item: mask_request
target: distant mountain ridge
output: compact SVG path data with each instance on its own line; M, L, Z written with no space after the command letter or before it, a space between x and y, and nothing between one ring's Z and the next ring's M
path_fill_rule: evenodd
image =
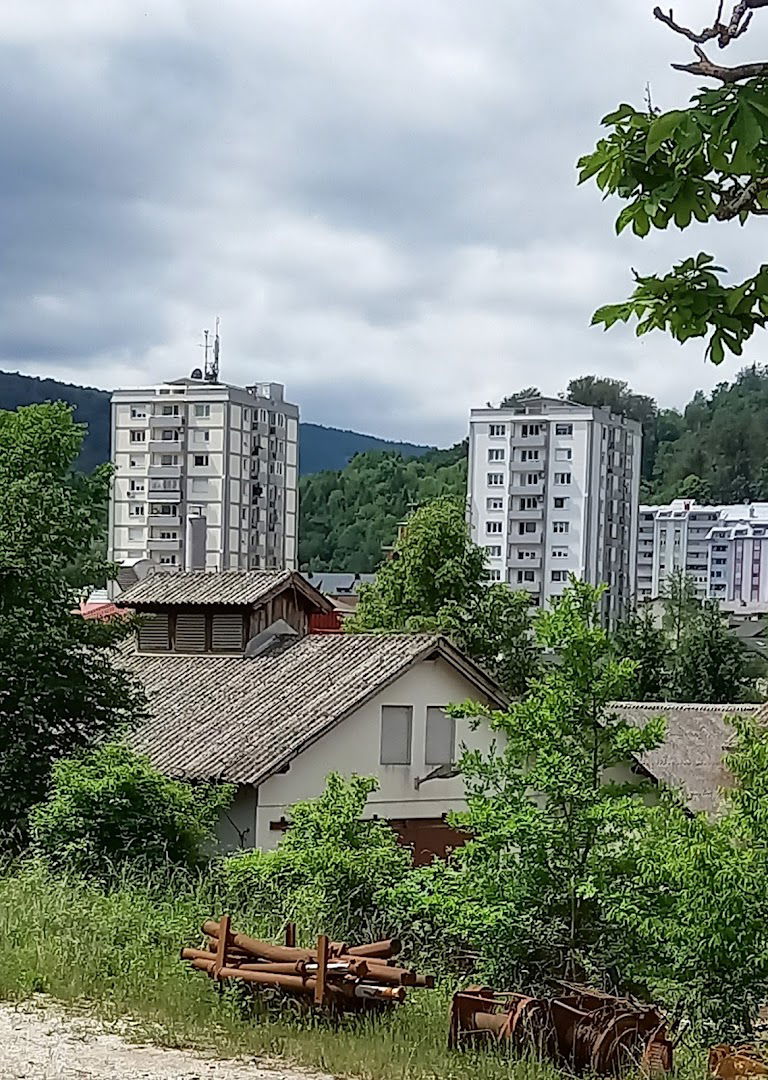
M109 392L53 380L0 371L0 410L13 410L21 406L48 401L64 400L74 407L76 419L89 427L80 460L80 466L87 472L109 459L110 418L109 411ZM406 457L418 457L432 449L425 445L392 441L348 430L308 423L300 423L300 471L303 476L321 471L342 469L355 454L373 450L385 450L397 452Z

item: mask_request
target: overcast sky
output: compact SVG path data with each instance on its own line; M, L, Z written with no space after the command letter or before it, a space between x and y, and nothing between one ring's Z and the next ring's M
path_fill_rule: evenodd
M464 436L468 409L532 383L553 394L575 376L592 372L627 379L637 389L675 406L734 373L740 365L706 366L701 342L682 349L658 335L639 340L623 329L606 334L588 326L593 308L630 291L630 265L649 272L703 247L740 274L764 258L766 224L720 225L638 241L612 232L618 204L602 204L594 187L576 188L574 160L594 145L600 116L624 100L640 105L648 82L656 104L674 108L696 88L695 79L669 71L668 61L688 59L690 48L652 19L650 0L178 0L28 0L0 5L0 144L6 160L0 173L3 245L0 327L0 368L109 388L183 375L200 362L201 331L221 315L222 374L226 381L279 380L307 420L441 445ZM737 56L764 54L768 18L758 21ZM709 0L681 0L675 11L710 15ZM746 359L764 360L766 341L757 337Z

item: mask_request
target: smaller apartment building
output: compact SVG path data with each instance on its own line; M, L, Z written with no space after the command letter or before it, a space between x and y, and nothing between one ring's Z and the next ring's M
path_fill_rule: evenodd
M717 599L724 611L746 615L768 611L768 503L700 506L689 500L676 500L665 506L641 506L638 537L637 576L637 594L640 601L655 599L663 590L666 578L675 571L682 571L694 580L699 599Z

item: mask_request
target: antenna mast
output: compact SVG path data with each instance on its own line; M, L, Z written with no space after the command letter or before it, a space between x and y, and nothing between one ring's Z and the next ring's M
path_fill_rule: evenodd
M204 350L204 380L208 382L217 383L219 376L219 361L220 347L219 328L220 320L217 316L215 326L215 334L213 344L211 345L209 336L210 334L209 330L203 330L204 342L201 346Z

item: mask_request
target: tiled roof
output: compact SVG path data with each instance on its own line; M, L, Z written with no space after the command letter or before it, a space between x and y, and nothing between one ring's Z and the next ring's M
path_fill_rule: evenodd
M121 594L117 603L129 607L182 604L189 605L248 605L256 603L292 581L305 593L316 595L323 609L331 607L302 576L291 571L249 570L212 572L198 571L157 573L144 578Z
M612 705L612 711L620 717L634 723L643 724L653 717L662 716L666 719L667 736L661 747L638 756L638 760L653 778L682 792L690 810L713 812L721 805L720 790L732 786L733 780L724 763L724 756L733 745L735 732L726 719L735 714L759 715L765 710L765 706L754 704L700 704L619 702Z
M280 642L267 653L251 658L213 655L139 654L127 645L122 662L141 680L147 693L152 717L132 738L137 749L147 754L158 768L174 776L191 779L216 779L242 784L261 782L418 661L437 652L454 661L489 697L503 703L503 698L487 676L437 635L389 634L311 635Z

